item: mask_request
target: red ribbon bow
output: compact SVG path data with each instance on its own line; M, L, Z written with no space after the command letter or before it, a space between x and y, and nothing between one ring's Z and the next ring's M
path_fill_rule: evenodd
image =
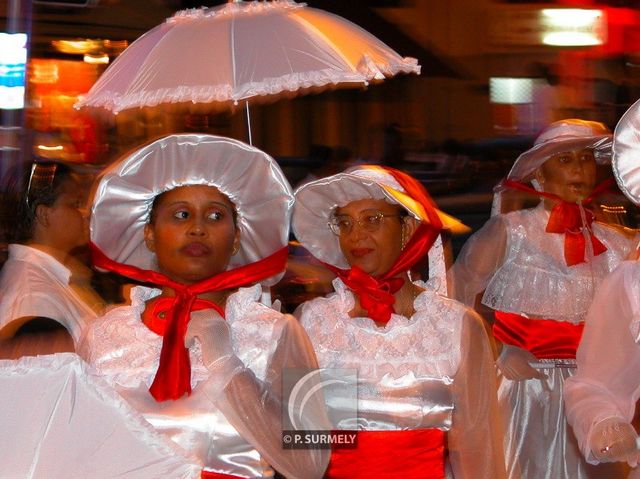
M232 270L225 271L203 281L189 286L173 281L161 273L115 262L106 256L96 245L91 243L92 260L96 267L111 271L132 279L149 283L159 286L167 286L174 290L177 295L172 298L164 298L154 305L153 312L165 311L165 318L154 317L153 321L146 320L145 324L154 322L153 331L157 333L162 330L163 340L158 369L149 391L157 401L174 400L191 393L191 368L189 354L184 342L191 311L199 309L213 308L224 317L224 311L217 305L208 301L198 299L197 295L207 292L220 291L254 283L279 273L285 268L288 251L286 247L263 259Z
M366 273L359 267L355 266L348 270L332 269L349 288L356 293L360 299L361 306L367 311L368 315L376 321L385 323L390 319L391 315L394 311L393 306L395 302L394 293L398 291L406 281L402 278L377 279Z
M149 329L158 335L164 337L168 323L167 319L170 315L170 311L175 302L173 297L157 297L148 302L142 314L142 321ZM214 302L196 297L192 307L191 312L209 309L213 309L219 313L223 319L225 316L224 312L220 306Z
M506 180L502 183L504 187L523 191L553 200L555 204L551 211L545 231L549 233L565 234L564 254L566 265L571 266L585 262L586 241L585 230L590 240L594 256L598 256L607 250L606 246L595 236L591 226L595 218L594 212L584 206L593 200L596 196L610 187L614 179L609 179L596 187L588 198L580 204L565 201L557 195L536 190L518 182Z
M421 223L407 244L390 270L378 278L373 277L355 266L347 270L342 270L331 265L326 264L358 297L361 305L367 312L368 316L377 322L384 323L388 322L394 309L395 298L393 294L403 286L405 280L396 276L400 273L408 270L427 254L442 229L442 223L425 188L416 180L407 174L395 169L387 167L381 167L388 173L392 175L410 197L422 205L427 215L429 223Z

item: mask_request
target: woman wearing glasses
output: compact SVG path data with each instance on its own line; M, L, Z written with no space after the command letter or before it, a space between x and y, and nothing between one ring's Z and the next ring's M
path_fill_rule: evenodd
M410 269L425 257L441 230L443 222L423 187L408 175L389 168L363 166L304 185L297 190L292 227L301 244L337 274L332 295L307 302L298 309L297 314L312 340L321 367L334 372L339 376L325 392L334 429L358 431L356 448L335 447L326 477L333 478L388 477L443 478L449 465L455 478L502 478L504 471L495 393L495 377L487 338L480 319L463 305L438 294L421 281L412 281ZM357 411L349 409L348 386L357 390Z

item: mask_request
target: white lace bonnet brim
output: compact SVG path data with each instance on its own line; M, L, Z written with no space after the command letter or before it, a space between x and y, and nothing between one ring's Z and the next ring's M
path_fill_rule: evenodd
M234 139L204 134L175 134L153 141L111 165L101 174L93 195L90 226L91 241L112 260L145 269L156 270L155 255L145 247L143 235L144 226L148 222L153 201L157 195L180 186L193 185L207 185L216 187L232 201L236 208L241 241L240 249L231 259L229 269L254 262L270 255L288 244L289 224L293 198L289 184L276 162L266 153Z
M350 202L366 198L383 199L404 207L412 216L421 221L428 221L423 207L409 196L391 175L375 165L367 165L349 169L344 172L308 183L298 188L295 192L296 202L294 206L292 221L293 232L302 245L321 261L343 269L348 268L349 264L340 249L338 237L327 227L335 207L344 207ZM469 231L467 227L454 218L436 209L445 227L455 232Z
M597 164L605 164L610 161L611 155L612 135L603 124L596 122L572 119L555 122L542 132L536 140L534 146L520 155L513 164L507 178L514 181L530 181L533 173L552 156L565 152L588 148L593 149Z

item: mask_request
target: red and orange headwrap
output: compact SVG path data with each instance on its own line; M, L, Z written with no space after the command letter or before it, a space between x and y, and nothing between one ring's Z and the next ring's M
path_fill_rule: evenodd
M398 274L408 270L426 255L444 227L453 228L464 228L459 222L438 210L424 187L414 177L395 169L372 165L353 168L341 173L303 185L295 193L296 201L294 208L292 227L297 238L311 253L330 267L359 297L362 305L373 319L382 322L387 321L393 311L393 293L401 287L404 281L397 278ZM390 270L378 278L373 278L356 267L351 268L341 251L338 238L329 229L328 224L335 208L344 206L351 202L366 198L383 199L401 206L421 223Z

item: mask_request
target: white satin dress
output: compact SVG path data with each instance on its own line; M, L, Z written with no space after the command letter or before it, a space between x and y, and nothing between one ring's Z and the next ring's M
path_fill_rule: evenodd
M481 319L471 310L458 302L440 295L421 282L415 283L425 289L414 301L415 314L409 318L394 313L385 327L378 327L371 318L348 316L355 303L354 295L339 278L333 281L335 292L325 298L317 298L302 305L296 313L312 341L321 368L357 369L358 383L358 419L335 424L336 428L369 431L435 428L445 430L451 472L456 479L469 478L499 479L505 476L501 439L501 431L495 392L495 373L490 349ZM329 411L340 399L329 394ZM388 464L391 471L396 457L388 456ZM353 477L360 477L355 470Z
M587 262L567 267L564 256L564 235L544 232L550 214L541 203L537 207L494 216L467 241L449 274L452 279L454 298L474 307L476 296L484 291L482 303L494 310L518 314L534 320L537 318L579 324L583 321L597 288L607 274L616 268L631 252L634 242L612 228L596 222L592 225L595 236L607 247L607 251L595 257L586 252ZM507 467L510 479L591 479L602 478L613 479L620 476L608 466L594 467L587 464L580 452L574 436L566 421L562 398L564 381L575 373L575 359L540 359L539 366L548 379L512 381L500 375L498 395L505 423L505 450Z
M249 478L273 477L274 473L272 466L289 477L321 477L328 459L328 452L319 450L282 450L281 410L270 410L268 406L279 398L281 373L284 367L314 367L315 356L304 332L296 321L260 303L261 287L242 288L228 298L225 313L231 332L232 345L239 365L233 372L234 376L245 375L242 382L222 381L204 367L199 341L190 346L192 394L175 401L156 402L148 391L158 366L163 339L147 328L140 320L146 301L159 294L160 290L141 287L132 289L132 305L113 309L92 324L81 345L81 354L109 384L163 436L179 456L190 458L206 470ZM258 384L242 391L237 384ZM308 416L325 415L323 411L308 411ZM216 314L212 309L191 314Z
M632 422L640 394L640 263L636 260L623 263L605 279L594 300L589 311L582 341L578 349L577 358L578 367L576 375L567 380L564 393L568 419L574 430L581 448L590 463L597 464L588 443L592 428L600 421L610 418L617 418L622 422ZM629 477L640 478L640 468L634 467ZM640 452L635 460L640 459Z

